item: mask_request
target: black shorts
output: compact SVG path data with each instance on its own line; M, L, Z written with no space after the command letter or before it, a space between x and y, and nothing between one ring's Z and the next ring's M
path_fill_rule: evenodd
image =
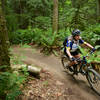
M79 49L78 49L74 52L70 52L72 56L79 55L77 54L81 53ZM69 57L67 53L66 52L65 50L64 52L67 57Z

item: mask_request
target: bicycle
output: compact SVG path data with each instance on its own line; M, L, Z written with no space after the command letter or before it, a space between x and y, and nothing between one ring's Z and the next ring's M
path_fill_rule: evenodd
M82 59L77 58L79 59L77 59L75 60L79 63L78 64L71 66L66 65L68 62L69 61L67 56L63 55L61 58L62 66L63 64L64 69L68 69L66 70L74 74L78 75L78 73L82 73L81 74L86 76L86 80L87 79L89 84L92 90L93 89L100 97L100 74L94 70L91 64L90 62L90 64L88 63L86 58L90 55L89 54L92 54L93 52L92 50L91 52L85 56L84 55Z

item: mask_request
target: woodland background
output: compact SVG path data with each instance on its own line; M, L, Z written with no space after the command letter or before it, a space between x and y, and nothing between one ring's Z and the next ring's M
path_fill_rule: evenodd
M24 76L19 76L16 74L12 73L11 69L10 68L10 59L14 59L11 55L11 58L9 54L9 49L10 45L23 44L31 44L29 45L36 44L42 47L44 52L45 51L49 51L50 52L54 50L54 49L58 49L62 47L62 43L64 40L66 36L70 35L72 30L76 28L80 29L81 30L83 39L99 49L100 47L100 0L0 0L0 100L4 100L5 99L10 100L14 100L14 98L20 94L19 89L20 91L20 85L26 78L28 74L25 68L24 70L23 68Z

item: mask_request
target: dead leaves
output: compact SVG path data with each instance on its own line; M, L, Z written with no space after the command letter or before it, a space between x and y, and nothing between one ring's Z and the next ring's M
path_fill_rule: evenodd
M65 88L64 83L58 80L53 77L52 77L51 73L45 70L43 70L40 75L40 79L30 78L29 79L28 83L26 85L25 89L23 89L23 95L21 95L21 100L67 100L66 98L70 98L68 97L73 95L73 92L71 88L67 88L67 89ZM26 96L26 99L25 98Z

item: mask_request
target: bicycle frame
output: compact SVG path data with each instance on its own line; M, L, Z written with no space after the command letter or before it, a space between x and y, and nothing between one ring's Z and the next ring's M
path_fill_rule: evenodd
M80 65L79 71L76 72L83 74L84 75L86 75L86 70L84 73L83 69L86 65L87 63L87 59L85 58L89 56L88 55L93 53L93 51L90 52L90 53L85 56L84 55L82 60L79 60L79 58L75 60L79 62L77 65ZM81 62L81 66L80 64ZM88 70L88 67L87 68Z
M84 55L82 59L79 58L75 59L78 63L77 65L76 63L74 67L74 65L70 67L71 66L68 66L66 67L66 62L64 66L64 59L66 59L66 57L63 57L62 62L63 66L66 68L71 72L73 72L73 75L76 75L74 74L78 75L78 73L82 73L80 74L85 75L88 82L92 90L93 89L100 97L100 84L97 83L100 83L100 74L94 70L90 62L88 67L88 63L86 58L88 57L88 55L93 53L93 51L90 52L90 53L85 56ZM79 67L79 71L77 68ZM78 64L79 66L77 66Z

